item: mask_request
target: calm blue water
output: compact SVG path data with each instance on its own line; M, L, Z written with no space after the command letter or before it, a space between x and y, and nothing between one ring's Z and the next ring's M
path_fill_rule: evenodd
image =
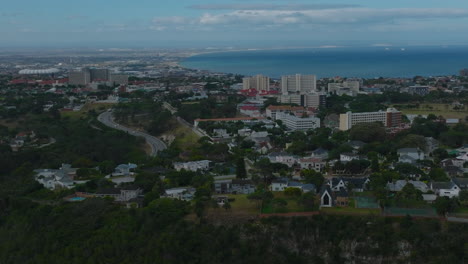
M319 77L332 77L336 76L369 78L380 77L412 77L417 75L428 76L455 75L463 68L468 68L468 47L405 47L404 49L391 47L390 50L381 47L377 48L342 49L307 49L228 52L205 54L199 55L188 58L180 64L184 67L211 71L247 75L264 74L276 79L283 75L300 73L303 74L315 74Z

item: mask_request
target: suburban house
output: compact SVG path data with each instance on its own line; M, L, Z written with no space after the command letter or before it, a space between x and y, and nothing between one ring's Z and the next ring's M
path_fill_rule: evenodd
M298 158L297 156L284 152L273 152L268 155L268 159L269 158L271 163L281 163L286 165L289 167L291 167L297 162Z
M71 168L71 164L64 164L58 169L38 169L33 171L37 174L35 176L35 180L41 184L46 188L52 190L59 188L65 188L69 189L74 187L74 178L76 175L77 168Z
M118 188L111 188L98 190L93 196L102 198L109 197L113 198L117 202L127 202L135 198L136 198L143 193L142 189L136 186L126 186L128 187Z
M452 182L458 186L461 190L468 190L468 178L452 178Z
M174 162L173 164L174 168L178 171L182 170L182 169L190 171L207 170L209 169L209 166L211 161L207 160L200 160L200 161L180 162Z
M332 207L336 206L341 207L345 207L349 205L349 194L347 190L343 188L341 188L337 191L333 191L328 184L324 184L321 189L320 194L319 192L320 202L320 207Z
M328 181L327 185L330 186L331 190L335 192L337 192L341 190L344 190L356 192L363 192L366 188L366 186L370 181L368 177L335 177ZM349 190L350 186L353 189Z
M399 158L399 162L402 163L414 163L418 160L424 160L425 158L425 156L424 151L418 148L400 148L402 149L398 149L397 153Z
M290 180L286 178L282 178L280 179L274 180L270 186L270 190L275 192L279 191L283 191L287 188L297 188L304 192L304 193L311 192L315 192L317 187L313 184L305 184L295 181L290 181Z
M451 182L431 182L430 185L430 189L439 196L443 196L451 198L460 196L459 195L460 189L459 185L458 187L454 182L450 181Z
M137 168L137 165L135 164L129 163L127 164L121 164L117 166L111 176L130 176L132 171Z
M310 158L300 158L298 162L302 170L303 169L309 169L314 170L318 172L320 172L325 168L326 164L327 163L320 158L308 157Z
M349 141L347 144L352 147L354 151L356 151L362 148L366 143L365 143L362 141L356 140L352 140L354 141Z
M166 198L177 199L187 201L189 201L193 199L196 191L196 189L192 187L179 187L177 188L166 189L165 191L165 193L162 197Z
M419 181L415 181L409 180L410 181L404 180L397 180L395 183L391 182L387 183L387 189L393 192L398 192L402 190L407 184L411 184L417 189L424 193L427 193L425 192L429 191L429 187L423 182Z
M340 156L340 161L344 163L354 160L358 160L365 159L367 158L361 157L360 155L353 153L349 153L349 152L347 153L341 153Z
M254 183L250 180L236 179L229 179L225 180L216 180L214 183L214 189L217 194L250 194L254 192L255 192L255 187Z
M316 150L312 151L311 156L312 157L326 159L328 158L328 151L322 148L317 148Z

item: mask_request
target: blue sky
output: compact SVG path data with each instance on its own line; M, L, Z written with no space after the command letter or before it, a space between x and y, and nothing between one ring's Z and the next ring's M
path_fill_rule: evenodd
M81 0L77 1L59 0L17 0L3 2L0 9L0 46L6 47L25 46L73 46L92 47L96 46L109 47L203 47L214 46L257 47L294 46L403 45L468 45L468 0L372 0L272 0L268 1L242 0L164 0Z

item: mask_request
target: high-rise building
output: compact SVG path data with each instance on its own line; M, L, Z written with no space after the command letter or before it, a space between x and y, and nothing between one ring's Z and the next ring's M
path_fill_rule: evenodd
M464 77L468 77L468 68L467 68L460 70L460 76Z
M270 78L266 76L261 75L257 75L255 76L243 78L243 89L246 90L250 89L254 89L258 91L269 91L270 89Z
M88 69L85 68L80 71L73 71L69 72L68 76L70 85L80 85L84 86L88 85L91 81L90 73L89 69Z
M294 75L282 76L281 83L282 94L285 95L293 93L297 93L302 94L307 93L316 92L316 76L314 75L305 75L298 74Z
M401 112L393 108L389 108L385 111L372 112L356 113L349 112L340 115L340 130L346 131L350 129L355 125L361 123L365 123L380 122L386 127L396 127L400 125L402 116Z
M321 108L326 106L326 95L323 93L309 93L305 94L297 94L281 95L280 98L280 102L286 104L296 104L305 107Z
M328 86L328 93L335 93L338 95L342 95L344 94L352 96L356 96L359 91L360 87L360 82L358 81L345 81L342 83L329 83Z
M95 82L102 81L106 82L110 80L110 70L108 69L90 69L90 74L91 82Z
M125 74L113 74L111 75L110 76L110 80L113 84L122 85L127 85L128 83L129 76Z

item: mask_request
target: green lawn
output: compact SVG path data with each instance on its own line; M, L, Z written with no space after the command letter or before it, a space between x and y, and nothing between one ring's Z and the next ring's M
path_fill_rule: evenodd
M380 209L365 209L350 207L332 207L330 208L320 208L321 212L328 214L340 214L359 215L380 215L381 211Z
M271 204L273 203L265 204L264 204L262 209L262 213L266 214L273 213L280 213L299 212L303 212L312 211L310 210L306 210L302 205L298 204L297 199L295 198L290 197L286 196L283 192L273 192L274 196L274 198L279 198L283 199L287 201L287 205L285 207L281 208L276 208ZM318 204L318 201L316 201L316 204Z
M198 146L198 141L200 137L196 134L189 128L185 126L178 124L176 128L167 134L171 134L175 136L174 144L178 147L184 150L185 149L189 149L189 148Z
M461 110L453 110L451 104L429 104L421 103L418 108L405 108L404 105L394 105L397 109L403 112L403 114L413 114L426 115L433 114L437 116L441 115L445 118L456 118L460 119L464 122L465 117L468 116L468 106Z
M236 200L232 202L231 203L231 211L241 213L247 213L256 214L260 212L260 203L255 201L251 201L247 199L247 195L240 195L242 194L237 195L231 194L229 194L225 196L228 196L229 198L233 198Z
M87 115L88 111L93 110L94 110L98 113L100 113L110 108L114 105L116 105L113 103L86 103L80 111L65 111L61 112L61 116L64 117L68 117L72 119L76 119L85 118Z

